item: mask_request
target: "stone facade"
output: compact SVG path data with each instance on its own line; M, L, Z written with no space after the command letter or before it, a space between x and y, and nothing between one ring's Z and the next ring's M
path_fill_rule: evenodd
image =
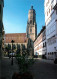
M26 38L26 33L10 33L10 34L5 34L5 48L7 46L10 45L11 49L12 49L12 43L11 42L12 40L14 40L14 44L13 44L16 48L15 52L17 51L18 46L20 47L20 50L22 50L22 46L24 46L27 49L27 42L28 42L28 38ZM21 52L22 52L22 51Z
M34 41L37 36L37 29L36 18L36 14L34 8L33 10L33 6L31 6L31 10L30 8L28 15L27 28L27 38L33 39L31 40Z
M21 45L25 45L26 49L27 47L28 53L31 57L34 53L34 42L33 42L35 39L37 35L37 29L36 18L36 14L34 8L33 10L33 5L29 11L28 17L27 28L26 33L14 33L16 34L13 33L9 34L5 34L5 45L11 44L11 48L12 47L11 40L12 40L16 41L14 43L16 46L16 48L18 43L21 47Z

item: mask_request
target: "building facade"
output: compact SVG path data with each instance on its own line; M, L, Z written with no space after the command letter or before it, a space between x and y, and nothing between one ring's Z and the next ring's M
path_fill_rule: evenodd
M29 11L28 16L27 27L27 31L26 29L27 33L27 38L33 39L31 40L34 41L37 36L37 29L36 18L36 14L34 8L33 10L33 6L32 5L30 10Z
M46 46L46 26L43 26L40 32L34 42L34 55L38 55L40 57L45 58L47 52L46 49L47 51Z
M3 22L3 10L4 4L4 0L0 0L0 56L2 56L2 51L3 39L3 34L4 30L3 27L4 29Z
M27 46L28 38L26 38L26 33L11 33L9 34L5 34L5 47L9 45L10 45L10 46L12 50L12 45L11 41L14 40L14 44L13 45L15 46L16 50L13 52L16 52L18 47L17 46L21 47L20 48L20 50L23 50L21 49L23 45L27 50ZM23 51L21 51L21 52L22 52Z
M45 8L45 19L46 29L46 33L47 47L47 58L50 59L54 59L56 57L57 51L57 9L56 11L55 7L57 3L57 0L45 0L44 6Z

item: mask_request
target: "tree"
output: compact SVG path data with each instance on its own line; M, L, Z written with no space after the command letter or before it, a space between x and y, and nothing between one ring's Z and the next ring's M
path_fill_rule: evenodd
M21 45L17 44L17 54L20 53L20 46Z
M24 44L21 44L22 54L26 54L26 50L27 50Z
M9 44L7 45L5 45L5 51L8 52L8 57L9 55L10 50L11 52L11 45Z
M17 50L16 49L16 45L14 43L13 45L13 51Z

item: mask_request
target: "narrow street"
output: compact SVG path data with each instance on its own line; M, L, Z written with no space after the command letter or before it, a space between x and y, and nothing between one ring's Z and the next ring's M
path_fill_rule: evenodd
M30 67L30 71L31 71L34 78L35 79L57 79L57 65L56 65L51 61L41 59L37 59L32 67ZM19 70L18 71L18 66L16 62L16 59L14 57L14 65L12 67L11 63L11 59L7 58L4 58L2 61L1 67L2 73L1 71L2 75L0 76L4 77L1 79L12 79L12 76L14 72L18 72ZM51 62L51 63L50 64L50 62Z
M18 67L16 61L16 59L14 57L13 60L14 62L12 63L14 63L12 67L11 63L11 59L7 58L3 58L2 62L1 63L1 75L2 79L12 79L12 76L14 72L18 72Z
M37 59L33 66L29 69L32 69L30 70L32 73L34 77L34 79L57 79L57 65L54 64L53 61L41 59Z

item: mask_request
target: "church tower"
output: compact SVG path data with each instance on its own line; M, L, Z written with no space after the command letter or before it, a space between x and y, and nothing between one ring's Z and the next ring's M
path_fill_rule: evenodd
M33 6L32 5L30 10L29 11L28 16L27 27L27 31L26 29L27 33L27 38L33 39L31 40L34 41L37 35L37 29L36 18L36 14L34 8L33 10Z

